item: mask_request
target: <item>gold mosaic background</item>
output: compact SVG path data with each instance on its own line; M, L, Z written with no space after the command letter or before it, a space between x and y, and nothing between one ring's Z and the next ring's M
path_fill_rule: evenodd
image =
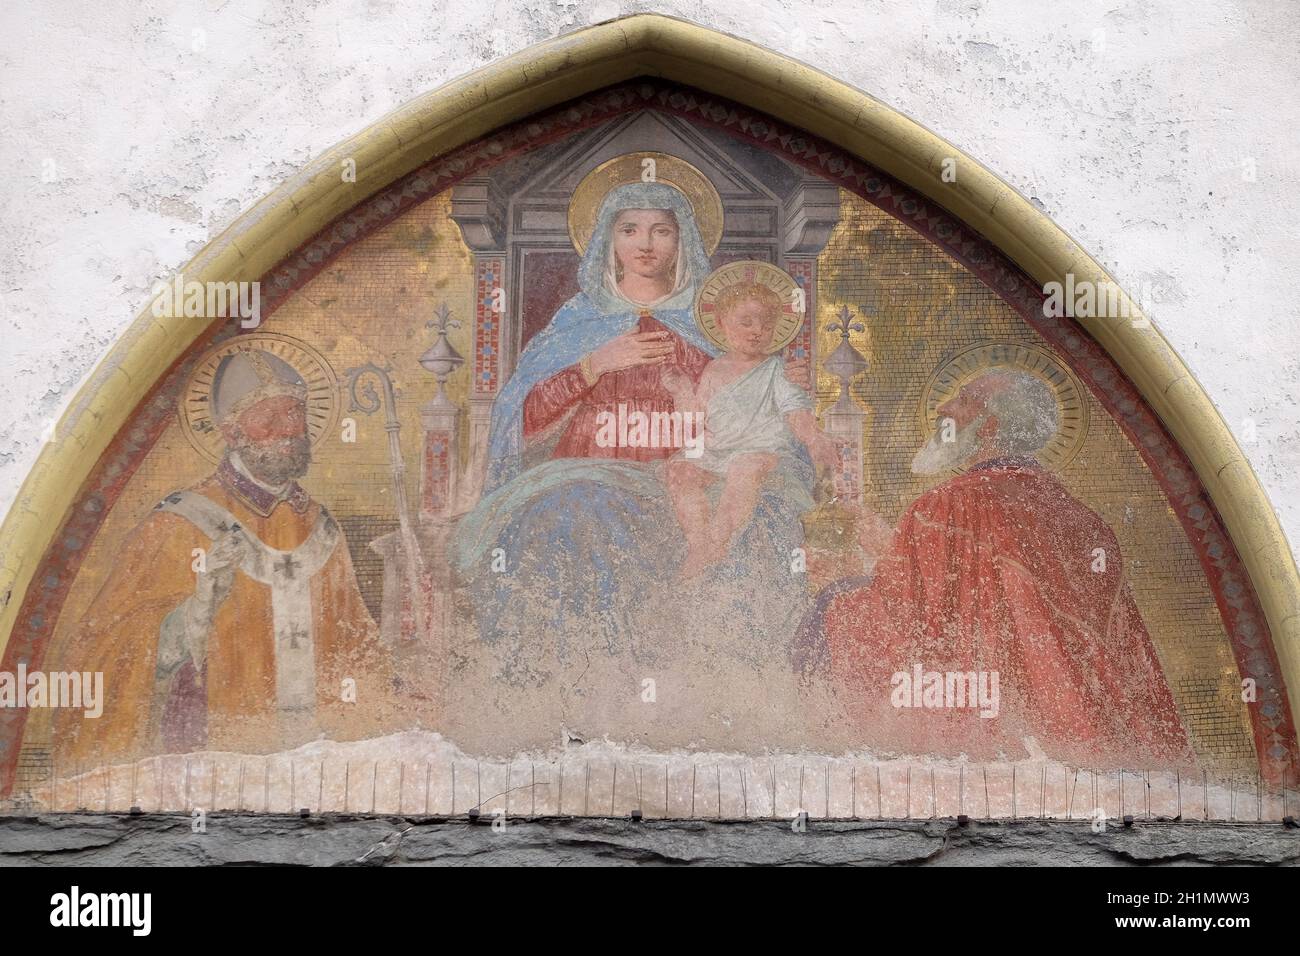
M873 365L852 390L869 410L865 466L869 504L891 519L928 486L911 476L909 462L922 438L918 415L923 390L933 371L960 350L989 339L1036 342L1039 338L1009 307L948 256L881 211L848 192L842 192L842 219L821 259L818 298L819 355L834 347L836 336L823 330L843 304L868 321L868 332L853 339ZM321 352L342 382L350 368L369 362L388 367L396 387L409 494L414 503L419 476L420 406L433 396L436 382L417 362L434 337L426 324L443 301L463 325L451 334L452 343L466 359L471 355L473 276L470 255L449 215L450 195L444 192L357 243L286 302L261 328L302 339ZM1237 667L1198 562L1154 480L1119 430L1091 397L1091 432L1081 452L1062 474L1071 490L1108 521L1120 539L1138 602L1197 748L1211 770L1254 767L1254 751L1245 708L1239 701ZM357 421L357 443L344 445L337 430L320 443L303 485L332 511L348 535L362 593L378 618L382 567L367 542L397 528L383 414L348 413L345 397L341 415ZM132 478L90 548L60 617L46 667L74 668L77 661L62 662L61 649L111 567L115 546L166 493L204 478L211 469L172 422ZM26 743L48 740L48 726L39 710L31 715ZM464 366L448 382L452 399L464 404L469 371ZM836 381L819 373L819 408L835 400Z

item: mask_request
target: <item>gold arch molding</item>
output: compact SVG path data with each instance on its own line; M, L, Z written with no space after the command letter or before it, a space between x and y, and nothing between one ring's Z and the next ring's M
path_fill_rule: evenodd
M1037 283L1114 280L1062 230L972 157L886 105L805 64L688 22L657 15L634 15L590 27L534 46L415 99L314 160L237 220L182 269L188 281L256 281L335 218L416 167L505 125L597 89L641 76L662 77L747 104L835 144L931 198L988 239ZM1294 714L1300 711L1300 576L1269 501L1241 451L1202 388L1154 325L1081 318L1078 323L1103 347L1132 381L1187 455L1216 506L1249 574L1270 627ZM110 441L165 372L207 328L193 319L155 317L147 307L103 359L71 403L28 476L0 531L0 653L6 645L34 573L81 487ZM942 181L943 162L955 158L961 171L955 183ZM356 182L344 182L338 170L345 159L355 160ZM1135 303L1123 296L1130 314L1141 315Z

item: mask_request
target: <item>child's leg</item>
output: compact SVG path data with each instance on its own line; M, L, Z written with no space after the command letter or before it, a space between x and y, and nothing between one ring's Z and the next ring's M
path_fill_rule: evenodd
M707 534L709 523L709 510L706 489L717 477L685 460L675 459L668 462L665 477L665 483L678 520L684 534L693 547L695 542Z
M675 459L668 463L665 476L665 483L688 546L688 554L678 574L679 579L687 579L696 575L710 563L709 510L706 488L718 479L714 474L687 461Z
M753 453L737 456L728 467L722 492L710 529L710 535L717 560L726 556L736 533L746 525L756 509L762 482L778 463L777 455L768 453Z

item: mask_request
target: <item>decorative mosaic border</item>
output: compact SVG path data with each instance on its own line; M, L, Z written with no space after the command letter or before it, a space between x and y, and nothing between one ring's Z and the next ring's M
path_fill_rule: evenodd
M601 123L635 109L653 109L710 125L833 180L906 224L961 262L1037 330L1080 376L1134 444L1156 478L1195 549L1217 603L1241 671L1257 680L1258 704L1250 710L1262 778L1273 783L1290 778L1296 765L1296 736L1271 635L1252 586L1221 519L1187 459L1134 386L1098 344L1070 320L1043 316L1041 289L985 239L935 203L864 162L819 139L743 105L675 83L646 79L610 86L506 127L414 170L341 216L263 277L265 317L353 243L443 190L512 156ZM102 455L34 575L4 654L3 668L12 671L21 660L31 669L39 668L57 618L89 543L125 485L174 415L176 395L196 358L212 345L239 331L223 327L201 335L156 384ZM25 708L0 711L0 794L7 793L12 784L26 712Z
M805 314L812 316L817 315L816 286L814 279L814 262L807 258L796 258L785 263L788 272L803 291L805 298ZM796 336L785 348L785 359L810 360L812 355L813 341L813 321L804 322ZM804 386L812 392L816 378L815 370L810 366L805 377Z
M501 256L480 256L477 261L475 308L473 374L472 381L473 391L476 396L494 396L500 387L499 374L501 352L500 321L492 306L495 290L503 286L505 261Z

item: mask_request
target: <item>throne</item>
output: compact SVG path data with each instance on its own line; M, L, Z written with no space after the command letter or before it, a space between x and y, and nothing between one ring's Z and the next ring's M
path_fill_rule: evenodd
M644 111L505 162L452 188L451 213L471 254L473 266L469 407L458 407L441 394L423 408L418 506L414 532L423 569L432 633L441 634L450 626L454 579L446 551L457 517L475 505L482 487L491 406L529 340L548 323L557 309L577 292L578 256L568 228L568 204L576 186L591 170L614 157L637 152L667 152L690 163L712 181L724 205L723 232L711 266L744 259L772 262L788 272L804 290L809 319L785 350L785 360L805 360L804 387L814 390L816 361L817 261L841 215L838 186L724 133L652 111ZM411 571L404 565L411 548L398 530L371 543L384 559L382 628L385 639L396 642L416 635L419 613L407 591ZM863 413L828 415L827 429L852 445L845 457L848 481L859 488ZM461 427L468 427L468 455L460 457Z

